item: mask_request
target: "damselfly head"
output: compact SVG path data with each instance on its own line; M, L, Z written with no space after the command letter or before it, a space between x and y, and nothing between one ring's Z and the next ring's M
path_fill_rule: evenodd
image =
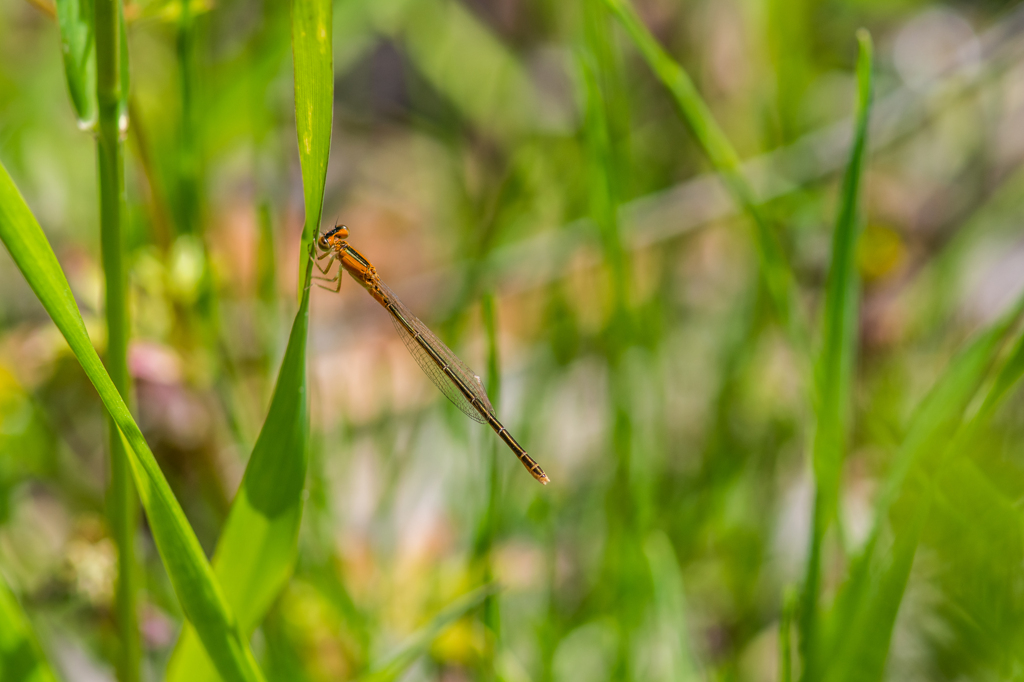
M350 235L347 227L343 225L338 225L325 233L321 234L318 240L318 245L321 249L326 251L331 249L332 245L338 242L344 241Z

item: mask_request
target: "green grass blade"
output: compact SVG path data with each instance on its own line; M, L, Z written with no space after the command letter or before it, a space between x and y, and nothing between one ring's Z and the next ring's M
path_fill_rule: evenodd
M292 35L297 138L304 190L305 220L300 251L300 275L306 271L305 263L321 221L326 174L330 151L333 114L333 97L332 0L292 0Z
M69 285L41 228L4 167L0 164L0 237L27 281L66 340L122 434L134 478L158 551L186 617L192 622L222 676L232 682L262 680L262 675L223 595L211 567L142 434L93 347Z
M651 69L673 97L684 119L736 202L745 210L754 222L760 265L767 289L781 321L802 349L808 348L806 329L797 317L796 288L792 272L781 244L758 208L755 193L741 172L739 157L698 92L686 71L667 54L643 23L627 0L603 0L620 21Z
M829 674L814 678L808 676L805 669L805 679L841 680L851 682L875 682L882 679L897 615L904 594L923 527L931 507L930 499L926 496L924 500L915 500L916 507L907 521L896 529L892 547L876 563L873 573L875 577L865 583L865 589L861 596L862 601L851 619L835 623L845 643L830 661Z
M822 541L836 507L839 492L840 474L848 437L852 377L855 360L859 291L856 263L856 250L861 221L859 212L861 180L864 168L872 86L872 42L865 30L858 33L860 49L857 68L858 98L854 142L842 187L840 206L833 238L832 257L825 297L822 343L816 366L816 423L812 448L812 459L816 487L810 548L800 615L801 646L806 660L813 660Z
M72 104L81 127L88 128L95 126L98 115L98 108L96 86L96 58L93 4L84 0L56 0L55 5L60 35L64 69Z
M858 660L875 661L874 680L879 675L917 544L924 518L916 519L908 526L897 530L893 547L887 554L879 551L880 539L895 501L904 496L911 471L920 466L941 461L963 420L964 414L997 356L1008 331L1024 310L1024 297L1021 297L1010 312L982 333L954 358L950 365L919 405L875 502L874 525L860 554L852 563L849 576L837 596L826 638L810 665L805 665L804 680L809 667L818 673L817 679L864 679L861 669L844 664ZM926 514L931 502L920 502L916 514ZM884 651L880 661L873 658L884 644Z
M1007 332L1024 311L1024 297L1020 298L1011 311L982 333L954 358L949 367L918 407L876 501L874 526L866 546L869 550L877 538L881 524L885 523L890 507L899 494L912 468L930 453L934 461L946 450L951 438L960 426L966 409L977 392L1000 350Z
M360 679L364 682L391 682L399 678L406 669L428 650L430 646L448 627L479 606L489 596L497 592L497 586L492 583L478 588L456 600L442 611L427 625L409 638L399 649L377 665L372 666L371 672Z
M983 402L976 415L972 418L971 425L964 431L968 436L973 434L987 422L1024 376L1024 333L1022 333L1016 342L1008 357L1001 367L987 393Z
M0 574L0 680L7 682L56 682L57 679L48 664L38 643L31 625L22 608Z
M303 508L303 491L309 452L309 429L306 370L306 343L308 328L309 285L312 263L308 258L301 306L296 315L268 414L255 446L214 555L213 568L229 604L236 616L243 634L251 634L291 574L296 555L298 534ZM186 629L179 641L168 668L167 682L198 682L220 679L191 627Z

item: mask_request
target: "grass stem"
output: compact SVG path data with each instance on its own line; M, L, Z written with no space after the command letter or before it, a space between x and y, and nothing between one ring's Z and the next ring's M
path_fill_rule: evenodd
M124 234L125 210L124 162L120 126L121 80L120 76L121 50L121 8L119 0L94 0L97 60L97 97L99 113L97 147L102 261L105 279L105 308L108 338L106 364L113 383L126 402L130 402L130 379L127 366L127 347L129 332ZM114 421L109 421L109 449L110 475L107 501L110 526L118 551L118 575L116 589L116 616L120 647L117 665L118 679L122 682L134 682L139 679L141 651L136 609L134 532L137 524L136 497L120 435Z

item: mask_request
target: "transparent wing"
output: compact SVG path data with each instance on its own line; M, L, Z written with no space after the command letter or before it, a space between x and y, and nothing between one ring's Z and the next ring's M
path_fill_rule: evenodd
M494 410L478 376L464 363L421 321L406 308L392 291L381 282L379 285L400 315L413 329L425 345L429 346L436 354L468 388L470 392L490 414L494 416ZM486 419L481 415L460 389L435 361L428 352L392 311L392 320L395 327L409 351L424 372L444 395L466 415L477 422L486 423Z

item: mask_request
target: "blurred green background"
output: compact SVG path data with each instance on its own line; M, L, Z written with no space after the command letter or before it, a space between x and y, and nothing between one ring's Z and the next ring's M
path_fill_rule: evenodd
M494 578L501 590L435 636L401 679L526 681L855 679L988 680L1024 678L1024 398L1015 394L1020 331L996 324L1024 292L1024 134L1024 12L1011 3L856 0L642 0L634 7L655 38L687 71L742 160L765 222L777 234L797 286L794 317L811 329L807 346L780 321L763 280L750 221L725 190L671 98L606 5L588 0L339 0L334 3L334 124L322 225L341 221L390 287L484 379L501 420L552 477L539 487L488 429L467 420L423 377L381 308L347 277L338 296L313 289L308 351L312 445L295 571L252 638L254 652L269 679L317 682L358 678L458 597ZM304 196L295 136L290 5L256 0L152 0L125 5L131 82L126 140L127 253L134 413L204 548L212 554L268 406L296 306ZM103 512L107 472L104 411L73 357L7 254L0 261L0 572L20 604L59 679L87 682L114 679L116 549ZM11 0L0 4L0 156L52 242L98 349L105 348L94 141L80 129L69 96L52 0ZM875 37L875 97L855 264L862 284L838 496L823 528L815 532L814 377L841 185L854 127L858 27ZM161 680L183 618L143 518L138 529L143 680ZM973 378L955 372L973 338L1005 330ZM821 575L809 599L808 574Z

